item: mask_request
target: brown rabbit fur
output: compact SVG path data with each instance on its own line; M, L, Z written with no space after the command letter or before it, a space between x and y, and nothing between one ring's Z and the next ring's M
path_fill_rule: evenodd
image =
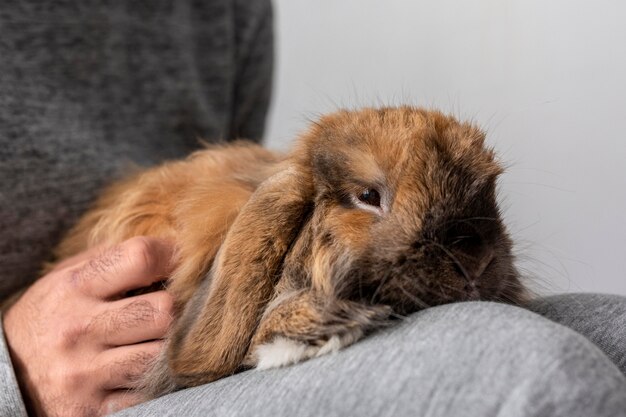
M283 365L338 349L396 318L432 305L465 300L491 300L520 303L525 293L512 262L511 245L496 203L496 179L502 171L491 150L484 146L484 133L472 124L462 123L439 112L408 107L340 111L322 118L300 137L291 153L285 156L243 142L201 150L182 161L171 162L136 175L110 187L57 248L58 261L95 245L114 245L134 236L148 235L172 239L177 243L179 263L169 280L168 289L174 296L177 317L164 354L144 380L147 396L156 396L179 388L203 384L231 374L245 366L271 367Z

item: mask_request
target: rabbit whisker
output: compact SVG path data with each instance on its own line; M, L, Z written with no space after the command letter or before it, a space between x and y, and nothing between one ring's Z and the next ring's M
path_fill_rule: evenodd
M455 264L459 269L468 283L471 282L471 278L469 274L463 265L453 253L447 248L443 245L433 240L428 240L427 242L432 245L437 247L443 251Z
M459 219L454 219L446 221L441 223L442 227L450 224L461 223L466 223L475 220L493 221L497 221L498 219L497 218L476 216L474 217L470 217Z
M401 291L410 299L417 305L422 308L428 308L430 305L418 297L406 290L403 286L400 285L396 287Z
M376 289L372 295L370 301L373 304L376 298L382 288L387 282L389 279L391 275L389 271L386 271L386 273L382 279L380 281Z

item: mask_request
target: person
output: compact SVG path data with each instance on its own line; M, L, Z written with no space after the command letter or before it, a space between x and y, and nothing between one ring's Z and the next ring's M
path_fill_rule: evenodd
M185 155L200 146L197 137L228 140L238 137L260 139L269 100L272 64L272 12L269 0L143 1L117 3L27 0L3 5L0 15L0 182L0 297L38 280L2 316L4 335L0 340L0 415L93 416L119 411L118 416L187 415L295 416L338 415L381 416L423 415L428 416L625 416L626 412L626 298L591 294L564 295L534 300L529 309L484 302L460 303L427 309L340 352L281 369L265 371L253 370L137 405L140 400L129 390L158 351L171 320L171 300L165 291L126 297L127 291L162 280L171 268L172 243L148 237L136 237L113 248L96 248L65 261L39 279L38 270L61 235L86 208L103 185L127 171L129 163L148 165Z
M132 169L131 164L146 166L184 156L201 147L200 137L205 141L229 140L240 137L258 141L262 135L271 89L273 57L272 11L270 1L213 0L204 2L159 0L124 2L29 0L3 3L0 9L0 224L0 299L34 281L56 242L86 208L102 186ZM129 285L144 285L157 276L167 276L168 265L154 262L167 256L172 244L147 238L132 240L110 252L91 252L73 259L38 280L13 307L4 312L2 321L8 349L1 355L2 373L0 416L29 413L40 415L84 415L99 414L138 402L122 390L154 355L170 321L171 300L165 291L132 298L121 297Z

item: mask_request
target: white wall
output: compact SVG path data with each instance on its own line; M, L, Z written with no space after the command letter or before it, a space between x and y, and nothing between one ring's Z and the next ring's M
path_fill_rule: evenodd
M605 0L574 1L570 0L430 0L276 0L277 66L275 94L266 141L273 148L285 148L306 122L306 118L338 107L385 103L408 103L438 107L475 120L488 130L488 137L510 168L501 181L501 199L519 253L519 266L543 292L584 291L626 293L626 99L626 2Z

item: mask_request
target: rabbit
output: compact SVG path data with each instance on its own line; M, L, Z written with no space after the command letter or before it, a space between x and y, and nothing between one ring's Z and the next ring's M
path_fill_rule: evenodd
M255 144L243 142L208 147L180 161L168 162L110 186L56 248L58 262L95 245L112 245L134 236L147 235L172 239L177 243L179 264L166 284L175 301L176 318L162 354L144 380L141 388L148 398L223 378L243 369L280 367L341 349L395 320L430 306L466 300L490 300L522 305L528 296L513 262L512 245L496 200L496 180L503 171L492 149L485 145L485 134L475 125L434 110L405 106L338 111L314 121L288 154L270 151Z

